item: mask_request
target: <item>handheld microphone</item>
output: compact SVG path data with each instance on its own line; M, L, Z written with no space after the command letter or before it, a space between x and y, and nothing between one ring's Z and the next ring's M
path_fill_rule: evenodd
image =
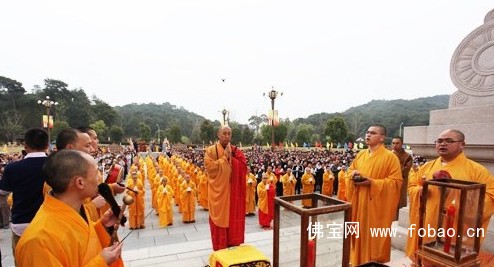
M114 216L117 218L121 213L121 209L119 205L117 203L114 197L108 184L104 183L102 183L98 185L98 190L99 194L103 197L108 204L109 204ZM120 220L120 225L124 226L127 219L124 215Z

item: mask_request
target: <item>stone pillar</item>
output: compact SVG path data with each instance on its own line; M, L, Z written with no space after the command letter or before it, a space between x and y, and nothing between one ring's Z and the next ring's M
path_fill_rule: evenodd
M441 132L449 128L461 130L465 135L465 153L467 157L482 164L494 174L494 8L485 16L484 24L472 31L459 45L453 55L450 66L450 76L457 90L450 97L448 109L430 111L429 126L404 127L404 141L411 146L414 153L432 159L438 157L433 142ZM392 246L403 250L407 233L405 228L408 223L408 208L400 209L399 221L392 224L400 229L401 236L392 239ZM494 252L494 219L491 218L482 249Z
M485 16L484 24L473 31L460 43L453 55L450 66L450 77L458 90L451 95L448 109L430 111L430 126L404 127L404 141L412 146L414 153L424 156L429 159L437 157L432 141L444 130L450 128L458 129L465 133L466 139L465 154L470 158L482 164L494 174L494 9Z

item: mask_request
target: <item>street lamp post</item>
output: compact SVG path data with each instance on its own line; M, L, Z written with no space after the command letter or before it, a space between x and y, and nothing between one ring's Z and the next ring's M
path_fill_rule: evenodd
M402 121L400 124L399 132L399 136L402 137L402 127L404 123Z
M272 118L271 119L271 141L272 149L274 149L274 127L275 111L274 107L275 103L275 100L278 94L279 93L281 97L283 94L282 92L278 92L279 91L274 90L274 87L272 87L272 90L267 93L269 98L271 99ZM263 93L263 95L266 95L266 93Z
M46 109L47 118L47 122L46 127L48 135L49 149L51 149L50 127L50 111L51 107L58 105L58 102L52 101L49 96L45 96L47 97L43 100L38 100L37 103L44 106Z
M156 125L158 129L158 143L161 144L160 135L160 129L159 124L156 124Z
M223 115L223 125L227 125L226 115L230 112L224 108L221 112Z

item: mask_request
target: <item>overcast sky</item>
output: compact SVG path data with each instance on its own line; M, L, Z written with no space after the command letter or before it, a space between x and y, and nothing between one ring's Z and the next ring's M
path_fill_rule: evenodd
M28 92L36 85L42 85L45 78L61 80L69 84L69 89L83 88L89 97L94 95L113 106L133 103L168 102L213 120L221 120L223 107L231 111L230 118L244 124L251 115L266 114L270 107L270 99L262 95L273 87L285 94L276 99L275 108L279 110L280 117L294 119L322 112L341 112L374 99L412 99L442 94L451 94L456 90L449 77L449 64L455 49L468 34L483 24L484 17L494 6L492 1L453 0L377 1L282 0L278 1L260 0L197 0L115 1L18 0L0 2L0 75L22 82Z

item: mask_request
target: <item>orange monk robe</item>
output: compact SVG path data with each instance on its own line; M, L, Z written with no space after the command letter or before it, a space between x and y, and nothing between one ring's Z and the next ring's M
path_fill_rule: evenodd
M352 204L352 222L358 222L360 230L359 239L354 235L350 236L352 240L350 258L352 265L356 266L370 261L383 262L390 262L391 241L391 237L371 237L370 228L390 228L395 215L399 199L400 188L402 184L401 169L400 162L394 153L388 150L381 144L372 154L368 149L360 151L351 165L349 169L349 173L357 169L361 176L370 179L371 186L355 186L351 179L346 179L346 195L348 199Z
M181 197L182 217L182 221L185 222L195 222L195 218L196 196L196 184L191 181L187 182L186 179L181 185Z
M159 176L159 174L155 174L155 175L149 177L149 181L151 192L151 205L153 209L157 212L157 190L160 184L162 177Z
M130 178L127 182L126 186L138 192L138 195L129 190L125 190L126 194L130 196L134 199L134 203L128 207L129 213L129 228L137 228L144 227L145 222L144 221L145 204L144 201L144 187L141 179L138 178L134 183L134 179Z
M281 182L283 186L283 196L287 196L294 195L295 193L295 189L296 179L294 175L293 175L291 171L288 171L287 173L282 176L281 177Z
M322 194L328 196L332 196L334 179L334 176L330 170L326 170L323 175Z
M272 195L274 196L275 188L272 184L262 182L257 185L258 201L258 217L259 223L261 227L270 227L271 225L271 221L273 218L270 211L269 206L269 196ZM271 191L271 194L269 194L269 191Z
M219 144L212 146L206 151L204 159L209 178L208 188L209 200L209 216L216 226L223 227L229 227L229 209L223 207L230 207L230 189L229 189L231 173L232 171L230 163L224 154L224 148Z
M249 172L246 176L246 209L245 213L250 215L255 214L255 195L257 183L255 176L251 173Z
M345 170L342 169L338 174L338 190L337 195L338 199L342 200L343 201L347 201L346 192L345 193L346 183L346 174Z
M95 222L87 221L75 210L63 202L46 193L44 201L37 213L21 237L16 247L15 254L15 258L18 266L42 267L51 266L108 266L101 254L102 248L109 246L110 241L110 237L103 226L100 221ZM110 266L124 266L120 258Z
M277 184L278 180L278 179L275 174L274 172L266 172L265 174L267 175L269 183L275 185Z
M165 227L173 224L173 211L172 206L173 190L170 185L165 185L167 186L160 185L157 190L157 199L159 218L159 226L161 227Z
M312 174L310 173L304 173L301 179L302 185L302 193L305 194L309 194L314 192L314 186L315 180ZM302 205L305 207L311 207L312 205L312 203L311 199L306 199L302 200Z
M182 203L181 199L182 195L182 188L181 186L184 181L184 179L180 173L177 177L177 178L175 181L176 185L176 189L174 193L175 200L175 204L178 206L178 210L181 214L182 210Z
M244 242L245 232L245 176L247 172L246 160L241 150L232 145L230 161L226 156L224 150L221 144L217 143L206 150L204 161L209 179L208 187L209 205L210 225L212 241L214 250L220 249L241 244Z
M208 200L208 178L206 174L202 172L198 175L199 183L199 203L203 209L207 210L209 209Z
M442 166L441 158L428 162L417 170L413 176L409 176L409 186L408 190L410 201L410 225L415 224L415 230L410 233L407 244L406 255L412 257L418 246L418 237L417 230L419 223L420 192L422 188L422 177L425 176L426 180L430 180L435 172L439 170L445 170L451 175L453 179L468 181L479 183L486 184L486 190L483 214L482 223L482 227L485 232L491 216L494 212L494 177L485 167L467 158L464 153L460 153L454 160ZM439 206L439 193L432 190L428 195L426 210L426 215L424 225L430 224L431 228L437 226L437 217ZM466 216L477 216L473 211L466 214ZM457 210L459 198L456 198L456 203ZM447 199L445 203L452 203ZM476 226L466 226L469 227L473 228ZM435 187L429 187L430 190Z

